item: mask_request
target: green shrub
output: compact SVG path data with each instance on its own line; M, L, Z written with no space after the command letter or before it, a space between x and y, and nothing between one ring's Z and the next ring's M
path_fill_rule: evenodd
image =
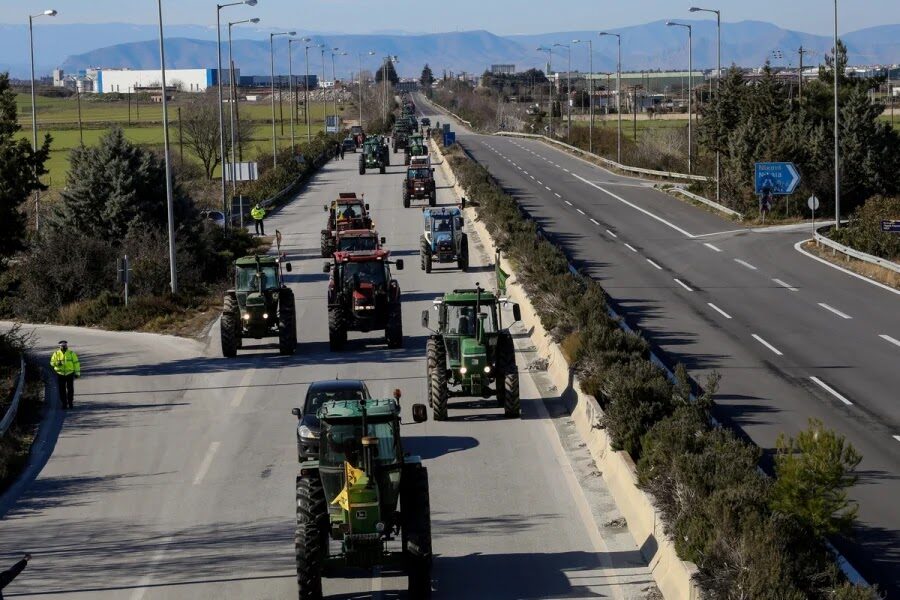
M869 199L854 211L848 225L838 230L831 230L830 237L834 240L862 252L890 260L900 261L900 235L882 231L881 220L900 220L900 197L888 198L878 196Z

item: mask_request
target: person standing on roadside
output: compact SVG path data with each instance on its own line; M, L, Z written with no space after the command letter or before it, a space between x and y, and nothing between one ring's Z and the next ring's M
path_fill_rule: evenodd
M260 235L265 236L264 225L264 219L266 215L265 209L258 203L251 209L251 216L254 221L256 235Z
M2 590L18 576L24 569L31 558L31 554L25 554L24 558L15 564L9 569L0 573L0 600L4 599Z
M64 409L73 408L74 396L74 379L80 378L80 363L77 355L74 351L69 350L67 341L63 340L59 342L59 347L52 355L50 361L51 366L57 375L57 380L61 404Z

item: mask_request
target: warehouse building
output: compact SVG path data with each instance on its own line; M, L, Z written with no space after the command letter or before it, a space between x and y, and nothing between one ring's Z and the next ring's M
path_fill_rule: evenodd
M142 70L122 69L89 69L86 75L94 80L94 91L99 94L110 93L130 93L135 90L153 88L159 88L161 81L161 73L159 69ZM166 69L166 81L167 87L186 92L203 92L218 84L217 69ZM225 71L222 84L227 84L229 72Z

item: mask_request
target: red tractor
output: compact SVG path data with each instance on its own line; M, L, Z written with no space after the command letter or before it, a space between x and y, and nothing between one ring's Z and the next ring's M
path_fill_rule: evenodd
M403 340L401 309L401 292L398 282L392 276L390 265L395 264L398 270L403 270L403 260L390 261L390 251L380 250L370 251L339 251L334 253L333 262L325 263L323 271L330 274L328 293L329 346L332 351L340 351L346 344L348 331L367 332L384 329L388 348L402 348Z
M364 202L363 198L358 198L355 193L340 193L340 197L329 205L324 205L324 210L329 213L327 224L327 228L321 231L321 257L330 258L337 248L337 236L340 231L372 229L373 223L369 213L369 205Z
M378 232L374 230L369 229L365 230L339 230L336 235L336 245L335 252L353 252L381 250L386 241L386 237L379 237Z

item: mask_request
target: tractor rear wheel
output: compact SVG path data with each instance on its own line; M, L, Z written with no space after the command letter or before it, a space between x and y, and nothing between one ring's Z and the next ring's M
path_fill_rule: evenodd
M408 189L404 188L403 195L403 204L404 208L409 208L410 206L410 195Z
M430 247L426 238L423 235L420 239L420 263L421 269L427 273L431 273L432 261Z
M360 156L359 163L359 174L361 175L365 175L366 171L366 163L365 154L364 154Z
M515 360L515 350L511 335L500 335L497 346L497 360L498 370L496 382L498 404L504 409L505 416L509 418L516 418L520 416L520 399L518 371Z
M423 600L431 597L432 550L429 488L427 468L419 464L410 464L402 471L401 490L401 534L405 566L408 576L408 597L414 600Z
M431 337L427 340L426 347L426 379L427 381L426 390L428 405L433 408L433 402L432 389L430 384L431 380L432 372L439 360L443 361L443 353L442 342L439 338Z
M448 411L448 376L445 357L442 351L437 356L435 364L429 376L430 391L434 417L435 421L443 421L447 419Z
M386 172L386 166L383 161L380 165L379 170L380 174L385 174Z
M459 240L458 261L458 267L461 271L466 272L469 266L469 256L467 234L462 233Z
M343 309L340 307L329 307L328 311L329 345L331 351L339 351L345 346L347 339L347 324Z
M236 356L238 347L240 343L240 320L239 309L236 298L228 294L224 300L223 310L220 321L220 332L222 353L224 357L232 358Z
M279 291L278 319L279 339L279 353L282 355L292 355L296 352L297 339L295 306L293 293L290 289L284 288Z
M436 190L433 189L430 194L429 199L429 206L433 206L432 207L436 206Z
M400 303L390 307L387 324L385 331L385 335L388 348L401 348L403 344L402 315Z
M320 242L321 258L331 258L333 254L332 247L332 241L330 232L326 230L322 230L320 237Z
M299 600L320 600L322 596L322 575L328 548L328 524L327 505L323 486L319 477L302 477L298 476L296 480L296 514L297 524L295 532L295 555Z

